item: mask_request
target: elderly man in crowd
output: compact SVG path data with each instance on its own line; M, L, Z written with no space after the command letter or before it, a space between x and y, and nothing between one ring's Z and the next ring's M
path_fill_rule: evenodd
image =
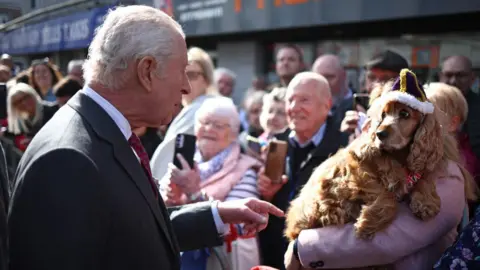
M231 97L233 93L235 85L236 80L236 76L234 72L226 68L220 67L222 68L217 68L214 72L214 80L217 88L220 94L226 97Z
M337 55L326 54L317 58L312 67L312 71L321 75L327 79L332 93L332 99L333 103L331 113L335 115L335 117L338 121L342 121L345 116L345 113L353 108L353 94L351 90L348 86L348 79L346 75L346 72L340 60Z
M457 55L448 57L443 63L440 75L440 81L447 84L457 87L462 92L466 99L468 104L468 114L465 125L464 125L462 130L468 137L472 150L476 157L480 160L480 103L480 97L470 89L475 79L471 60L464 56Z
M366 65L365 82L365 87L368 94L370 94L377 83L384 83L397 77L402 69L408 68L408 63L405 58L398 54L390 50L386 50L374 56ZM346 112L341 124L341 131L352 135L351 140L360 133L360 129L366 118L365 110L369 108L359 108L356 110L351 110Z
M296 75L288 86L286 94L286 104L287 120L291 131L288 141L288 154L287 159L288 163L286 173L283 179L269 179L261 170L258 177L258 188L263 198L284 210L288 207L290 202L300 191L303 186L308 180L313 170L342 146L346 144L346 138L339 140L342 136L334 118L329 116L332 103L331 93L328 81L322 76L313 72L303 72ZM264 265L271 266L283 270L283 256L288 245L283 235L285 223L283 218L272 218L268 228L260 234L260 242Z
M8 219L9 227L10 269L15 270L118 269L180 269L179 252L208 246L221 245L227 223L245 223L246 231L256 232L266 226L268 213L283 214L271 204L255 199L248 199L225 202L213 201L167 209L158 192L157 185L151 174L148 158L139 139L131 130L140 127L157 127L169 123L183 95L191 92L185 69L188 63L185 37L180 25L160 10L145 6L132 6L118 7L107 15L103 24L98 30L89 48L89 56L85 66L86 86L71 99L38 133L23 156L17 171L15 189Z
M82 85L82 87L84 83L83 76L83 68L82 68L85 61L86 60L71 60L68 64L68 76L69 76L78 80Z

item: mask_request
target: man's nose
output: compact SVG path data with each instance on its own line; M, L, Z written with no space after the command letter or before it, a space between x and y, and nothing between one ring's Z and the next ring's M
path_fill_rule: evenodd
M182 93L183 95L187 95L191 93L191 86L189 81L187 77L186 79L186 74L184 80L184 85L182 87Z
M377 131L376 134L377 138L381 140L385 140L388 136L389 134L387 130L385 129L383 130Z
M448 84L453 85L455 86L457 81L457 77L455 76L451 76L448 80Z

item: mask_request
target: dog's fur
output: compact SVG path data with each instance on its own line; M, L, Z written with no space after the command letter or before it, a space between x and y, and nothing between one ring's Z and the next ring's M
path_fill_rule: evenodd
M403 104L396 102L383 103L376 102L378 107L370 109L369 127L362 134L346 148L340 150L317 168L297 198L293 200L286 216L286 237L292 240L298 237L301 230L354 222L357 236L363 239L371 239L375 233L384 230L395 218L400 198L409 197L409 206L414 215L426 221L439 213L441 203L436 191L434 171L445 165L442 161L443 153L443 133L437 110L432 114L423 114ZM422 174L421 178L410 192L407 186L406 177L408 171ZM382 141L377 134L382 131L389 133ZM389 269L388 265L381 268L364 268L367 269Z

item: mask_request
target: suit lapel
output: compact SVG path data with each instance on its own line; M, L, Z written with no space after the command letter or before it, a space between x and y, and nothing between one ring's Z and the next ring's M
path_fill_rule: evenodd
M309 152L305 160L301 164L299 168L299 172L306 167L313 159L318 158L327 159L330 155L335 153L338 149L341 144L335 143L344 138L340 132L335 129L339 129L334 123L333 117L329 117L327 120L327 124L325 132L323 137L319 145Z
M115 158L123 168L135 185L146 201L160 228L169 243L173 253L178 257L178 251L170 235L167 225L168 213L162 210L152 191L152 188L143 169L124 136L116 124L110 117L97 103L80 91L73 97L69 100L68 105L78 112L92 127L99 137L101 137L107 141L113 146Z
M139 190L142 194L144 198L147 202L161 229L165 235L172 249L177 254L173 241L171 237L166 223L166 219L169 218L168 213L163 212L160 206L152 191L152 187L147 176L133 152L128 143L125 143L125 145L114 146L114 154L115 158L122 166L128 174Z

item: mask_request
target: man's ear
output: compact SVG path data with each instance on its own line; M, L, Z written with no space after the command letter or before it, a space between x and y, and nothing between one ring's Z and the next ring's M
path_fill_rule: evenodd
M136 68L137 75L140 83L149 93L153 90L153 86L152 85L154 77L157 71L157 62L155 58L151 56L146 56L138 61Z

